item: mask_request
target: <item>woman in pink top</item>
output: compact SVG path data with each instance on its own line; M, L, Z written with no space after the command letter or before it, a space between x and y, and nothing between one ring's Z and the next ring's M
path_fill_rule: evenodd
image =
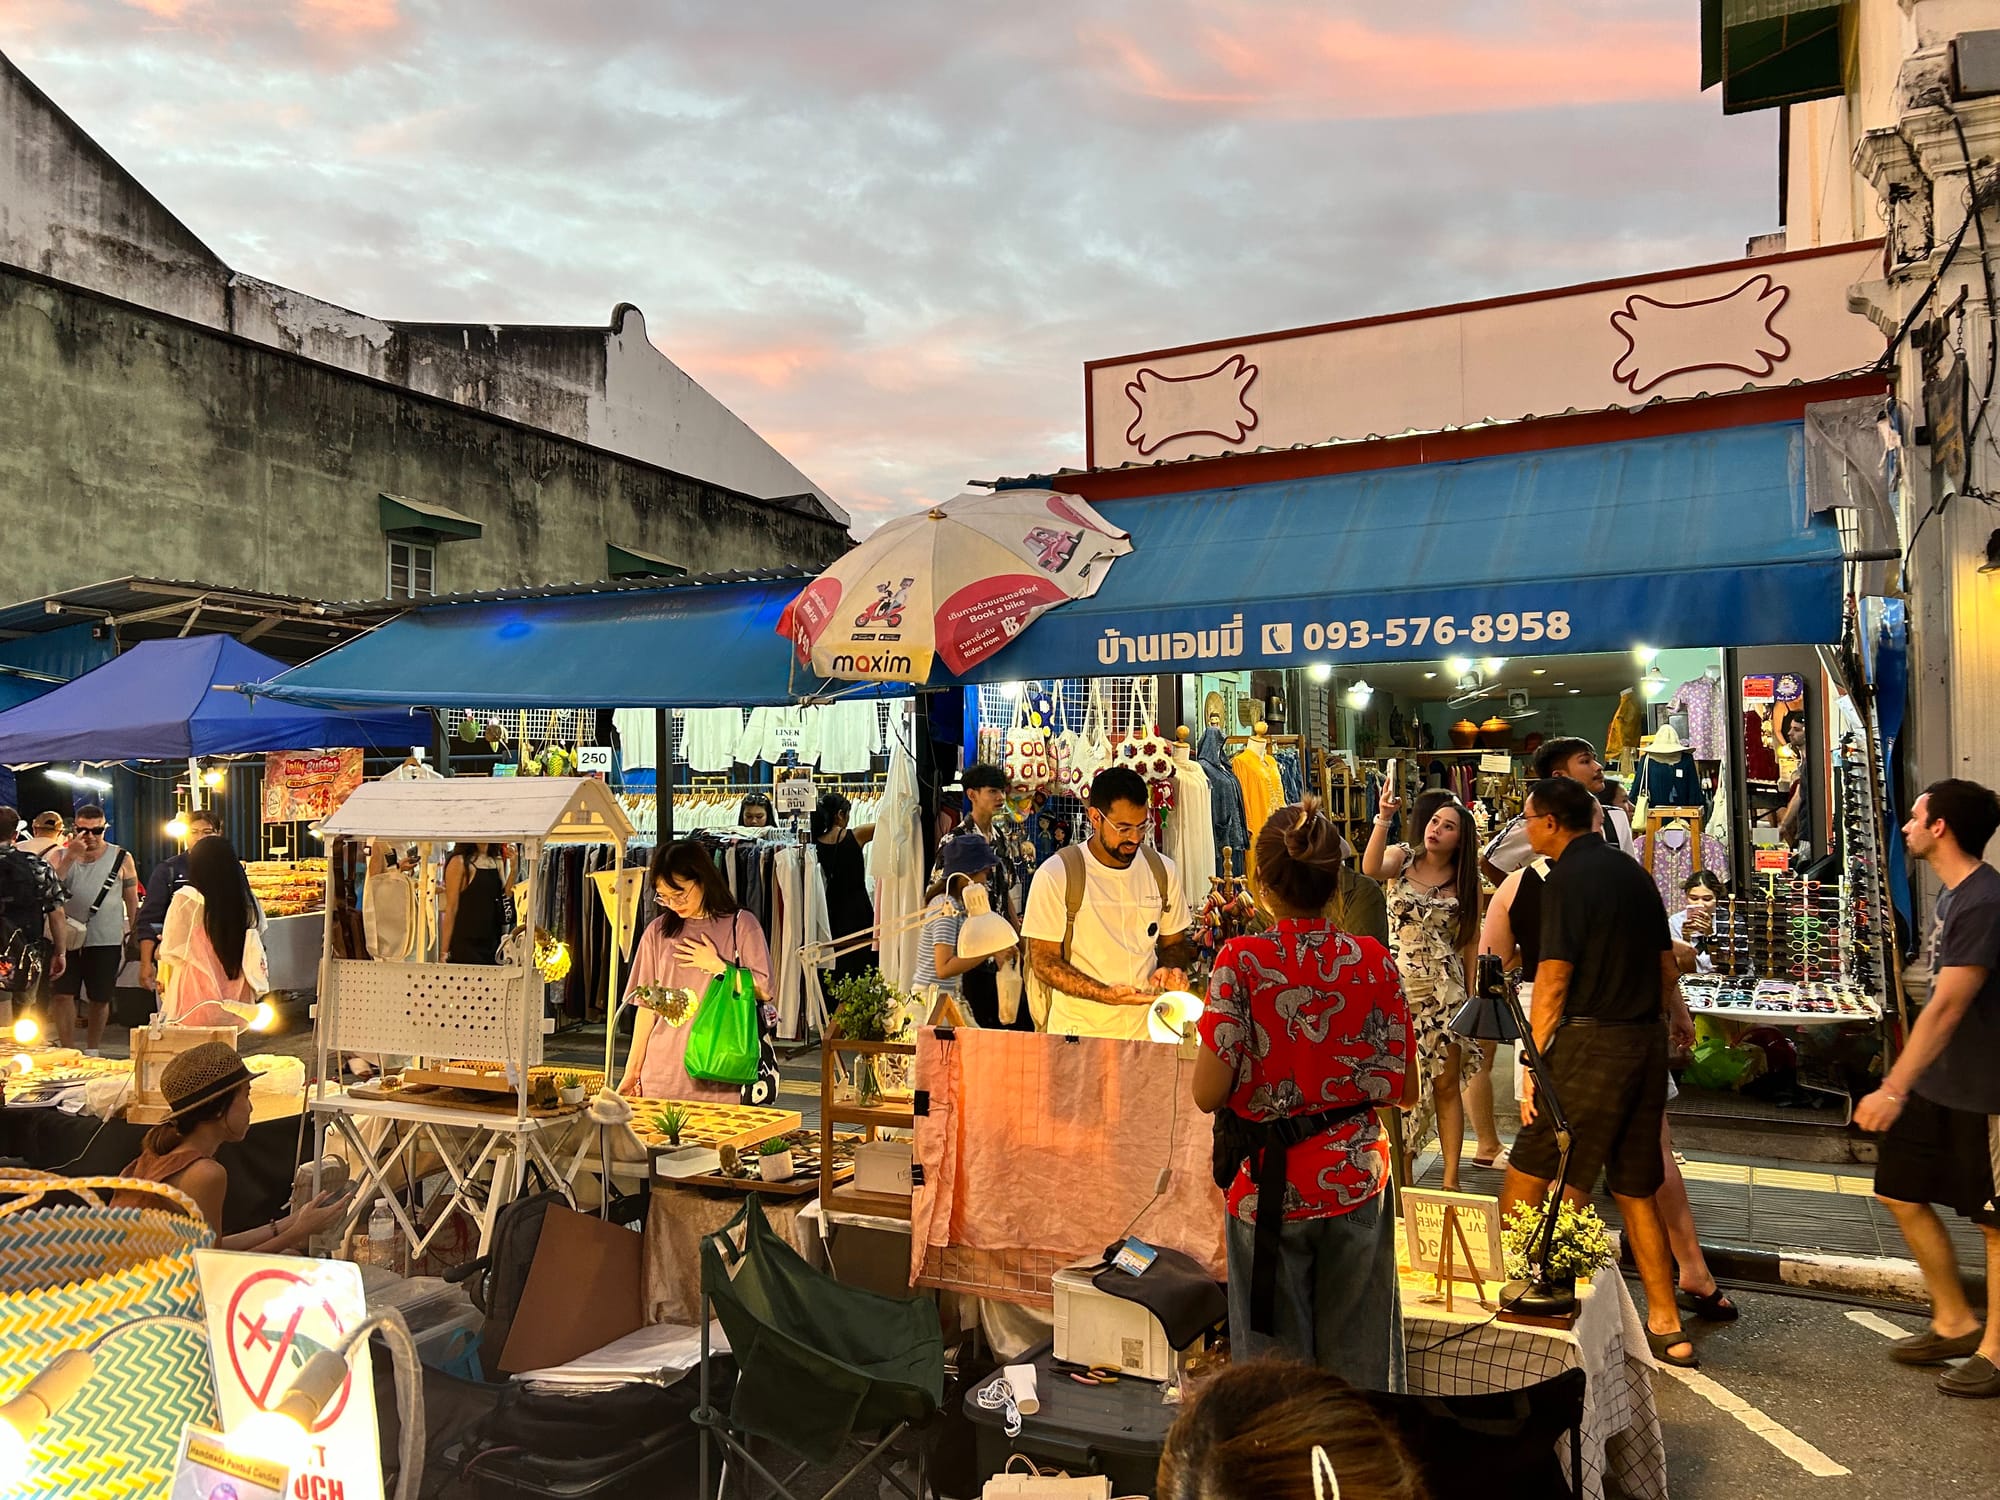
M269 989L267 966L246 878L239 860L226 837L210 836L197 841L188 852L188 884L175 893L164 921L160 948L162 1017L165 1021L193 1025L243 1025L260 997Z
M765 934L752 914L741 911L708 851L693 842L678 842L657 850L650 872L654 890L664 909L641 936L628 984L627 998L641 985L690 990L698 1003L713 978L732 965L750 971L760 1003L770 998L770 961ZM693 1079L685 1072L684 1061L694 1006L679 1024L669 1023L647 1007L638 1006L631 1053L619 1089L625 1094L646 1097L739 1102L741 1086Z

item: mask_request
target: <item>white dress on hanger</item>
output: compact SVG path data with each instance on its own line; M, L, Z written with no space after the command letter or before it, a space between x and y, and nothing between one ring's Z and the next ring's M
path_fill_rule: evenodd
M921 934L918 929L887 936L887 930L923 908L924 877L919 801L914 759L900 742L892 746L885 793L882 798L871 848L874 858L879 961L881 973L892 989L906 992L913 983Z

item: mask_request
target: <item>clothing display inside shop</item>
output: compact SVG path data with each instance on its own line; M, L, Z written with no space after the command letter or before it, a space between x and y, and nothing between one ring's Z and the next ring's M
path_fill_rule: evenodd
M1211 824L1217 861L1225 849L1235 851L1237 870L1249 844L1242 788L1226 759L1226 741L1221 728L1209 727L1202 734L1195 750L1194 763L1208 777L1211 800ZM1220 864L1212 862L1207 868L1220 872Z
M1678 686L1669 700L1670 713L1682 716L1686 722L1679 731L1685 745L1698 761L1718 762L1726 759L1728 718L1718 669L1712 669Z
M1617 707L1606 730L1602 753L1604 761L1609 762L1637 752L1645 730L1644 709L1638 696L1631 688L1621 691Z
M1779 768L1764 710L1746 706L1743 717L1744 729L1745 775L1747 781L1775 787L1779 781Z
M870 870L873 877L880 971L891 988L906 991L913 981L920 938L918 930L890 934L889 929L923 906L926 875L921 828L921 814L915 758L899 740L891 747L886 789L874 818L876 833L868 848Z
M893 701L871 697L844 699L825 705L757 707L748 712L737 708L675 710L672 715L676 762L697 775L727 775L738 765L794 763L816 766L823 775L865 775L873 771L875 758L886 753L881 711L897 709ZM656 768L659 759L654 709L621 709L612 715L624 769Z
M1164 850L1193 890L1204 875L1217 870L1214 820L1210 779L1205 769L1193 760L1190 747L1183 742L1173 748L1175 783L1174 810L1166 825L1167 838Z
M1639 759L1635 782L1631 790L1634 799L1652 807L1700 807L1706 812L1710 805L1711 797L1692 751L1685 748L1670 723L1649 741Z
M1674 821L1642 836L1640 842L1640 858L1650 869L1671 916L1686 906L1685 882L1698 870L1710 871L1728 879L1726 843L1704 833L1698 835L1683 824Z
M819 865L831 936L837 939L874 928L874 910L867 884L865 849L851 832L844 832L837 842L811 841ZM857 974L876 967L876 952L871 944L836 957L833 971L838 975Z
M1286 804L1283 777L1268 738L1264 736L1252 736L1230 762L1231 768L1242 790L1245 822L1250 842L1246 843L1246 873L1254 873L1254 833L1263 827L1271 812Z

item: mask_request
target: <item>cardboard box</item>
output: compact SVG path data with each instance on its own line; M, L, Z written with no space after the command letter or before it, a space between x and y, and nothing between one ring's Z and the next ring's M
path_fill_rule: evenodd
M851 1188L856 1192L908 1197L913 1194L912 1179L913 1150L910 1141L883 1141L865 1142L854 1149L855 1170Z

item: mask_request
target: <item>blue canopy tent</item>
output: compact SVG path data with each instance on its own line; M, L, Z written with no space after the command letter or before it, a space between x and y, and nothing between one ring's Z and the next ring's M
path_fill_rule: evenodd
M807 579L790 577L746 582L688 582L540 597L437 604L412 610L369 634L255 688L256 694L292 704L356 707L421 704L434 707L603 708L647 706L682 708L776 705L830 692L851 692L851 684L827 684L793 663L790 643L776 634L777 617ZM869 684L869 696L886 691Z
M1096 595L1050 611L966 677L974 682L1413 660L1460 654L1522 656L1623 651L1641 643L1655 647L1832 643L1841 639L1843 548L1833 516L1807 513L1801 423L1782 423L1126 500L1094 500L1106 518L1131 532L1134 552L1113 565Z
M283 664L224 635L143 642L102 666L30 702L0 714L0 765L18 765L64 759L105 763L133 760L182 760L199 756L356 746L394 749L429 740L430 721L388 711L360 715L253 701L230 688L276 676Z

